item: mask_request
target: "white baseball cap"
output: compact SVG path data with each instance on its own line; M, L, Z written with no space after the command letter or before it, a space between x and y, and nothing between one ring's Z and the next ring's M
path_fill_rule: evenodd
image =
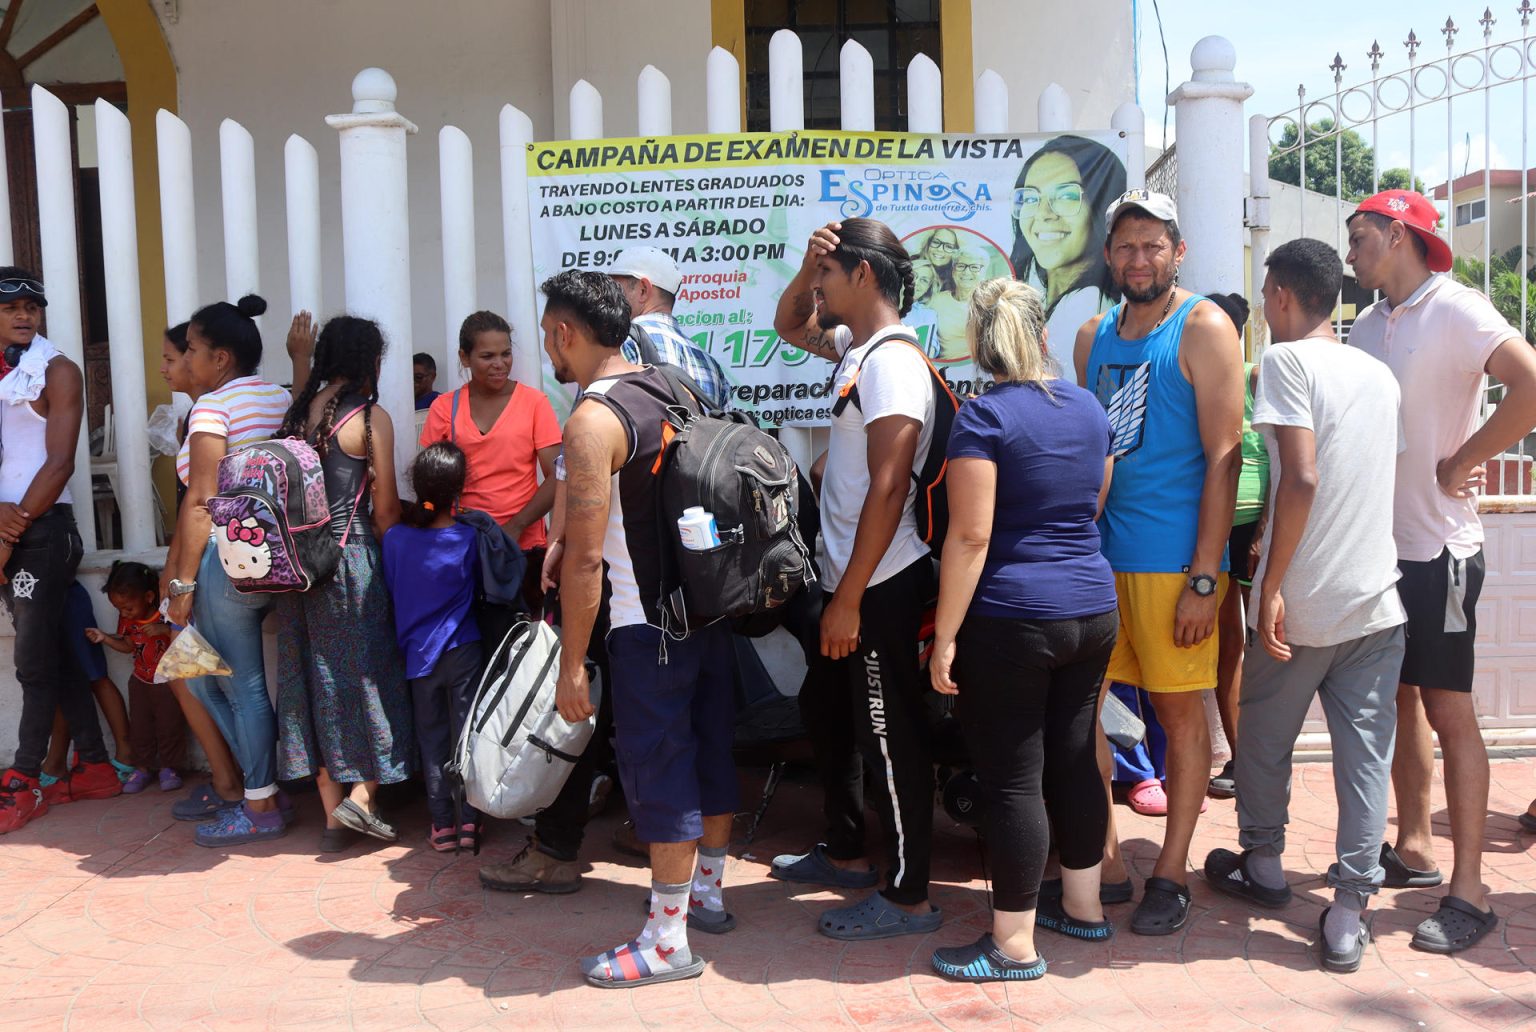
M1177 212L1175 202L1168 195L1144 189L1132 189L1121 195L1109 207L1106 214L1107 228L1112 231L1118 216L1131 209L1139 210L1160 221L1171 224L1177 229Z
M628 247L619 254L608 271L609 276L625 276L647 279L655 286L673 295L678 291L682 278L679 268L670 256L658 248L649 246Z

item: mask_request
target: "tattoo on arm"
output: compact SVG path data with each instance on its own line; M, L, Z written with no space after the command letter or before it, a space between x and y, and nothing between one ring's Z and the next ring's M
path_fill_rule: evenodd
M567 476L566 505L568 513L595 509L608 504L611 487L611 471L609 466L607 445L600 434L589 430L583 430L567 437L564 443Z

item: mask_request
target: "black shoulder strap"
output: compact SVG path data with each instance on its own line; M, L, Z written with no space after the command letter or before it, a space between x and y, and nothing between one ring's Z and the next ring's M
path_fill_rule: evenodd
M915 334L899 331L886 335L876 340L861 359L851 378L834 404L831 413L834 418L843 412L850 401L862 412L862 407L859 400L857 382L862 366L879 346L889 341L901 341L911 344L921 352L921 344Z
M629 327L629 339L635 343L641 362L647 365L660 366L662 361L653 341L645 328L633 320Z

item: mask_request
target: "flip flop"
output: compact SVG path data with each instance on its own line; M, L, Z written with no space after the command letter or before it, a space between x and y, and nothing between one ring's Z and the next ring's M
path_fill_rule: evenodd
M1067 913L1060 898L1043 898L1038 901L1035 916L1036 925L1067 936L1087 941L1106 941L1113 938L1115 930L1113 923L1108 920L1093 922L1082 921Z
M1362 916L1356 939L1351 948L1344 952L1337 952L1331 949L1328 943L1325 930L1326 919L1331 907L1324 909L1319 920L1319 944L1323 969L1336 973L1355 973L1361 965L1365 947L1370 941L1370 933Z
M878 881L878 871L873 869L863 872L845 870L834 865L826 853L825 844L819 843L804 855L786 854L774 858L770 867L769 876L782 881L815 884L838 888L862 889L874 887Z
M1289 904L1292 898L1292 890L1287 886L1278 889L1262 885L1253 879L1246 870L1247 850L1240 854L1224 849L1215 849L1208 854L1203 867L1208 884L1213 888L1227 895L1264 907L1276 909L1282 908Z
M1101 883L1099 897L1101 905L1112 905L1130 902L1134 895L1134 883L1128 878L1122 882L1114 883ZM1039 899L1051 898L1060 899L1064 893L1061 878L1043 880L1040 884Z
M1522 829L1529 833L1536 833L1536 816L1527 811L1518 815L1517 820Z
M1164 878L1152 877L1146 880L1143 899L1134 912L1131 919L1131 931L1137 935L1155 936L1170 935L1180 930L1188 920L1192 901L1189 888Z
M653 968L645 955L655 948L642 948L634 941L600 955L582 960L579 965L589 985L607 989L626 988L692 978L702 975L705 965L704 958L695 953L687 964L677 967L664 966ZM606 962L608 972L619 977L607 977L601 973Z
M1457 897L1447 895L1441 899L1438 910L1418 925L1410 942L1413 948L1426 952L1441 954L1454 954L1473 946L1497 926L1499 918L1491 909L1485 912Z
M1383 843L1380 855L1380 863L1384 871L1383 887L1395 889L1404 888L1423 888L1439 886L1443 881L1443 875L1438 869L1430 870L1421 870L1408 867L1390 844Z
M932 906L927 914L911 914L897 907L879 893L874 893L856 905L828 910L821 915L818 928L823 935L843 941L867 941L913 934L925 934L935 930L942 924L942 911Z
M966 946L942 948L935 951L931 961L934 970L944 977L966 982L1023 981L1039 979L1046 973L1047 964L1043 956L1038 956L1034 962L1026 964L1012 959L1001 953L990 933L984 935L976 942Z

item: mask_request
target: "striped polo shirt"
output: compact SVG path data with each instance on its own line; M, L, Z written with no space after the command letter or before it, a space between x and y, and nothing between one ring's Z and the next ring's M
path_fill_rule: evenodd
M270 438L280 427L291 403L290 392L253 375L234 379L199 398L189 412L186 436L177 453L177 474L182 483L188 483L190 468L189 445L193 434L206 433L225 438L228 450L232 451L242 445Z

